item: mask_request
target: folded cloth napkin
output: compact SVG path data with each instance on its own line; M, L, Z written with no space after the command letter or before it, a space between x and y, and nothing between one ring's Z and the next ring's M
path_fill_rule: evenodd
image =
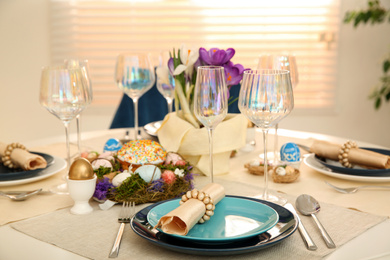
M167 115L157 133L160 143L167 151L179 153L182 156L205 175L210 175L209 148L209 142L207 128L196 129L191 124L177 116L175 112ZM223 122L218 125L214 132L213 150L214 158L213 162L214 175L226 174L229 170L229 159L232 151L245 146L247 127L247 120L242 114L228 114Z
M33 170L37 169L44 168L48 165L47 164L46 160L41 156L36 154L33 154L23 149L18 148L14 148L10 156L12 163L20 168L21 168L26 171L29 170ZM0 158L2 158L5 154L5 149L7 148L7 144L0 142Z
M156 227L161 229L165 233L181 235L187 235L193 226L199 221L201 217L205 214L206 210L205 204L201 201L197 199L190 199L184 203L177 208L168 213L160 219ZM223 186L219 184L214 183L210 183L204 187L201 191L208 194L213 201L214 205L218 205L216 204L225 197L225 192Z
M351 148L348 155L348 159L350 163L358 165L366 168L379 169L386 169L390 168L390 156L385 155L371 151L363 149L357 148ZM339 160L338 156L341 148L341 145L319 140L315 140L311 146L310 151L318 156L337 161Z

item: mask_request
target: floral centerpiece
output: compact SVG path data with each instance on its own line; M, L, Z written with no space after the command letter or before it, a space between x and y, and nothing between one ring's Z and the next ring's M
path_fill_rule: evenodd
M201 126L194 115L193 110L193 94L196 81L197 69L200 66L221 66L224 68L227 86L229 90L233 86L238 84L242 79L245 68L240 64L234 64L231 60L235 53L234 48L229 48L225 50L217 48L211 48L209 51L204 48L199 48L199 50L192 50L183 45L176 53L175 48L170 55L171 57L168 62L167 66L164 66L157 69L157 74L160 79L167 84L170 84L170 77L173 77L175 82L175 105L178 116L192 124L196 128L200 128ZM230 99L230 103L234 102L237 99Z
M177 51L173 51L166 67L157 69L157 76L161 79L165 79L169 85L169 77L174 78L175 86L175 104L176 112L167 115L157 133L160 142L163 147L169 151L177 152L190 162L198 170L205 175L209 175L209 152L207 131L195 117L193 109L193 100L198 66L222 66L225 72L226 82L228 89L237 84L241 81L245 68L240 64L234 64L231 60L235 53L233 47L226 50L215 48L208 50L202 48L193 50L183 46ZM239 114L228 114L224 121L215 129L214 136L214 174L220 174L227 173L229 169L229 165L228 160L232 151L243 147L245 143L247 124L245 117ZM229 98L229 102L234 102L235 98Z

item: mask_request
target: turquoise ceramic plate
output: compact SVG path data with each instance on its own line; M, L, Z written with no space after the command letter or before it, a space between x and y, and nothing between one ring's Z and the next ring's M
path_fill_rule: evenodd
M272 228L278 222L279 217L276 211L272 208L260 202L238 198L226 197L218 203L211 219L203 224L196 224L186 236L166 234L185 240L193 242L200 243L229 243L236 240L244 239L261 234ZM148 222L153 226L157 225L160 218L179 206L179 199L164 202L150 210L147 216Z

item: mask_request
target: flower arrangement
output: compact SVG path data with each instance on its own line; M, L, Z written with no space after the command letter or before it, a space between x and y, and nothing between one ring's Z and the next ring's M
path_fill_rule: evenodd
M166 68L162 67L157 69L157 73L158 77L169 81L169 75L173 76L175 81L175 105L178 116L192 124L196 128L200 128L200 124L196 119L193 113L192 107L192 101L197 72L197 68L200 66L220 66L224 67L227 87L228 86L229 91L233 85L240 83L245 69L242 64L234 64L231 60L235 53L234 48L229 48L225 50L217 48L211 48L209 51L204 48L200 48L197 50L188 49L184 44L176 53L175 48L171 54ZM233 103L236 100L232 100Z
M193 189L193 181L192 166L178 155L169 156L163 164L155 166L161 170L161 178L156 179L146 180L130 167L129 170L124 170L119 162L115 153L104 153L100 154L96 152L82 153L82 156L90 161L97 177L97 183L93 197L99 201L111 200L116 202L131 201L140 204L151 202L156 202L181 196L189 190Z

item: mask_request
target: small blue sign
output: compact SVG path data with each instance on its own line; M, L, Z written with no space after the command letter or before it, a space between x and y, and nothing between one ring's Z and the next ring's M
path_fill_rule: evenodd
M121 143L118 139L112 138L105 143L104 147L103 152L115 152L121 149L122 148L122 144Z
M298 146L294 143L290 142L291 143L287 143L282 146L280 152L281 160L284 161L292 162L296 162L300 161L300 150Z

